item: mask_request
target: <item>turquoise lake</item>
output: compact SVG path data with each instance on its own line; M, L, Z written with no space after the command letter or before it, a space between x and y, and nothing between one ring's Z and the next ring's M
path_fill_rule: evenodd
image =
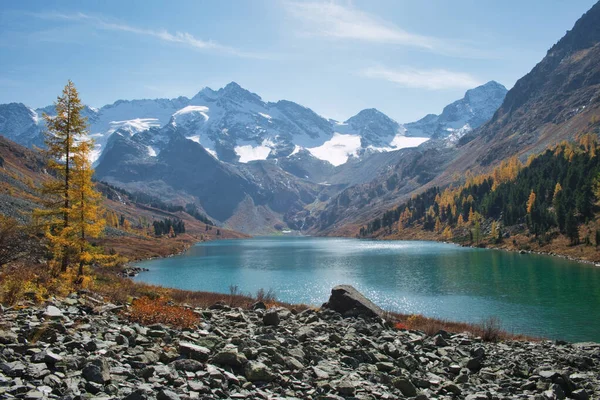
M197 244L182 255L136 263L151 270L140 274L135 280L175 288L229 293L229 285L236 285L244 293L254 293L261 288L274 290L278 300L293 303L321 304L327 300L332 287L338 284L351 284L384 309L405 313L419 313L427 316L457 321L478 322L487 317L494 316L500 318L503 329L512 332L572 341L600 341L600 268L552 257L482 249L464 248L449 244L415 241L374 241L334 238L287 237L267 237L244 240L224 240Z

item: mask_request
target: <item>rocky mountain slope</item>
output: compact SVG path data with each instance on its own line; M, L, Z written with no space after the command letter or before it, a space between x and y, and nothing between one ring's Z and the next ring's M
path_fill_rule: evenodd
M445 107L440 115L430 114L426 116L418 121L404 125L406 136L430 137L435 139L448 138L453 141L457 141L465 134L479 127L490 119L502 103L508 90L502 85L494 81L491 81L483 85L467 91L465 95L462 99L456 101Z
M578 20L570 31L548 51L544 58L508 92L504 101L492 119L477 132L467 136L460 142L465 148L463 152L475 155L474 162L484 165L492 164L512 154L522 154L541 151L549 145L564 139L571 139L577 134L587 130L588 126L600 112L600 3L596 3L591 9Z
M197 330L180 330L157 324L146 326L128 321L121 312L123 307L103 302L91 294L73 295L39 308L33 306L8 309L0 314L0 342L4 348L0 355L0 397L34 398L73 397L174 400L188 398L286 398L309 399L379 398L500 399L529 398L588 400L597 396L600 391L599 373L600 347L593 343L583 343L506 341L499 343L484 342L465 333L453 334L441 331L433 337L419 331L395 330L379 318L343 318L342 314L330 309L308 310L299 313L280 308L265 309L259 305L253 310L234 308L220 302L207 309L198 308L193 311L202 317Z
M97 183L98 190L103 194L102 205L105 210L128 221L133 229L127 230L122 227L107 226L104 236L94 242L108 249L113 249L132 260L136 259L169 255L201 240L208 240L224 238L239 238L245 235L222 228L217 232L217 228L207 229L206 223L182 209L168 209L172 204L156 204L158 199L136 200L138 196L134 196L101 183ZM46 161L40 152L29 149L0 136L0 214L13 218L22 223L29 223L33 209L41 207L39 188L42 183L52 178L46 171ZM159 238L147 234L153 221L160 221L166 219L181 220L185 223L186 233L175 238ZM198 214L203 211L197 206ZM189 204L194 201L190 195Z
M598 131L600 116L600 5L599 2L577 21L572 30L550 49L544 59L515 84L489 122L465 134L457 141L450 136L446 139L431 140L418 148L407 152L404 159L369 182L347 189L325 207L313 216L313 221L318 221L313 230L328 233L354 234L359 224L376 216L406 200L416 189L420 191L433 186L446 186L454 182L463 180L467 171L478 173L488 170L503 160L515 155L525 161L529 155L541 153L546 148L564 140L573 140L579 134ZM399 183L388 188L389 181ZM450 141L456 145L444 147ZM349 202L339 202L345 198L350 198ZM345 204L343 213L340 204Z

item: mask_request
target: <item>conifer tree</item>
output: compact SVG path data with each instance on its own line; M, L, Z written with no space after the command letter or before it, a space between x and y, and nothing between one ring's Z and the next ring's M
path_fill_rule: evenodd
M532 188L527 203L527 213L531 214L533 210L534 205L536 200L536 195Z
M493 240L496 240L498 235L498 226L496 221L492 221L490 235Z
M86 134L87 125L86 119L80 114L84 107L79 98L78 93L72 81L70 79L55 103L56 116L44 115L47 127L45 144L47 148L46 153L48 157L48 167L58 179L49 181L44 184L41 192L45 208L34 211L34 217L38 220L43 220L46 236L50 243L50 247L56 260L60 260L61 271L65 272L69 264L71 255L75 249L75 231L70 220L72 204L71 191L74 150L76 141L82 139Z
M84 140L77 143L73 149L74 153L73 159L72 182L70 186L71 212L71 219L74 231L78 238L79 275L83 275L83 265L91 261L92 256L89 250L88 238L97 238L102 232L105 225L105 221L101 216L100 208L101 194L96 190L92 181L93 170L91 165L90 154L94 143L90 140Z

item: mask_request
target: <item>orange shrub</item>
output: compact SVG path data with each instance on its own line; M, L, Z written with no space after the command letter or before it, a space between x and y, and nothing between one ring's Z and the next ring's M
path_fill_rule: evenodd
M394 324L394 328L400 330L407 330L410 328L407 325L401 322L397 322Z
M198 315L189 309L178 306L168 305L165 299L161 298L153 300L147 297L135 300L127 316L130 321L148 325L159 323L178 328L191 328L197 325L200 319Z

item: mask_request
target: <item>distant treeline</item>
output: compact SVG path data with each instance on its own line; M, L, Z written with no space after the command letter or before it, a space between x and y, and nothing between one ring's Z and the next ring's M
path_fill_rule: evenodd
M176 236L178 234L185 233L185 225L183 221L178 219L168 219L168 218L161 221L153 221L154 232L157 237L163 235L168 234L172 236Z
M383 229L390 233L393 228L399 229L418 225L427 230L441 232L447 228L453 229L462 226L478 224L481 218L492 219L498 225L510 226L524 223L534 236L543 235L552 230L565 234L574 245L580 242L578 225L590 221L598 210L596 200L600 192L600 161L597 135L583 135L576 144L562 143L536 157L531 157L525 166L515 157L504 162L489 175L468 176L465 184L443 190L438 187L432 188L416 196L394 209L385 212L381 218L376 218L360 230L360 236L369 236ZM584 238L589 244L590 238Z

